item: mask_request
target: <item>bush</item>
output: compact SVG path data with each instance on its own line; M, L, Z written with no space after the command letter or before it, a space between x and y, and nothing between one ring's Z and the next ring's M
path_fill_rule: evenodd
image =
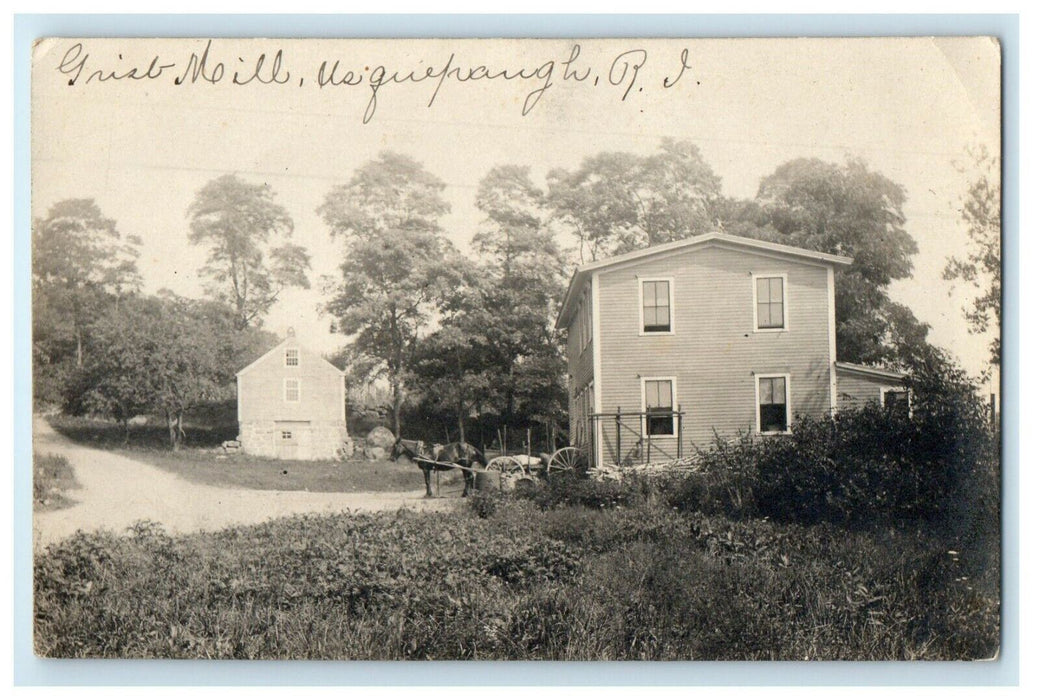
M565 471L554 474L543 488L515 491L516 498L529 499L544 511L563 506L580 506L597 509L614 508L621 506L630 506L646 501L652 494L652 486L646 480L630 479L617 481L611 480L595 480L575 472Z
M849 527L868 527L905 522L938 526L961 537L996 537L999 529L999 455L996 437L972 383L958 370L935 359L911 378L913 410L910 416L874 403L830 417L796 419L790 435L756 439L745 433L729 443L716 436L715 442L700 454L702 470L679 481L669 501L682 510L744 518L767 516L779 521L806 523L834 523Z
M573 505L542 511L528 500L501 499L486 519L470 512L349 514L300 516L208 533L169 535L153 523L138 523L125 535L79 533L34 555L34 630L37 654L67 657L434 659L833 659L978 658L991 656L999 642L999 567L969 551L950 553L947 541L934 535L884 530L853 532L828 524L808 526L683 513L655 504L596 509Z
M723 515L731 517L754 517L757 513L754 489L754 467L759 458L760 446L749 432L741 432L735 440L727 441L716 433L710 448L698 450L700 468L697 472L674 479L668 490L668 501L672 506L684 511Z
M41 455L33 452L33 494L34 508L42 510L56 510L70 506L73 502L67 495L67 490L80 488L72 468L65 456L52 454Z

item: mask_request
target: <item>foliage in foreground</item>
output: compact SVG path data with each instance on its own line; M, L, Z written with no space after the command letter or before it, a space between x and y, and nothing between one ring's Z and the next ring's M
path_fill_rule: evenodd
M993 655L998 643L998 580L992 554L956 550L943 538L918 532L851 533L831 525L809 527L686 514L649 504L591 509L572 506L541 508L527 501L484 496L474 508L439 514L398 513L299 517L207 534L171 537L154 525L138 524L129 535L81 534L50 547L35 560L35 643L39 655L83 657L455 659L845 659L978 658Z
M830 523L850 528L869 528L894 524L909 528L922 524L997 542L1000 517L999 439L971 382L958 370L935 360L912 374L913 410L911 415L873 403L840 413L834 419L802 417L793 424L790 435L757 440L746 434L733 441L719 438L701 453L701 472L674 483L669 499L682 510L720 514L738 518L763 517L804 524Z
M66 494L68 490L79 488L75 475L68 461L64 456L52 454L43 455L33 452L33 507L37 510L57 510L69 507L75 502Z

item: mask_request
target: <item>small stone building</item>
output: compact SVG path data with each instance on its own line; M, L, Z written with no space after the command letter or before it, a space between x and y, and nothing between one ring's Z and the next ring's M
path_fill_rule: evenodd
M344 373L319 355L301 347L291 330L285 339L261 357L237 373L237 410L239 426L239 439L244 453L274 458L307 460L335 459L338 451L348 439L346 424Z

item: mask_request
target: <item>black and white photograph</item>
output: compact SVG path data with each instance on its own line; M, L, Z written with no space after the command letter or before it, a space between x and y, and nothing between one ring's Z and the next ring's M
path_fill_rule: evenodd
M1002 43L992 36L815 38L407 39L68 38L37 40L31 62L32 649L38 657L123 659L695 661L991 661L1001 656Z

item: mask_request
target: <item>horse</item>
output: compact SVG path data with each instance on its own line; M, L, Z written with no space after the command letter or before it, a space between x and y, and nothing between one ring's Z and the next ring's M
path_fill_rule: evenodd
M427 498L432 497L430 478L430 471L446 471L455 467L443 466L449 463L460 467L463 474L464 484L463 497L468 497L471 487L475 488L475 474L472 467L475 463L485 468L487 463L483 454L476 448L468 443L456 442L440 445L429 445L422 441L405 440L398 438L392 447L389 456L390 460L395 461L403 455L415 460L417 465L423 471ZM437 462L442 464L432 464Z

